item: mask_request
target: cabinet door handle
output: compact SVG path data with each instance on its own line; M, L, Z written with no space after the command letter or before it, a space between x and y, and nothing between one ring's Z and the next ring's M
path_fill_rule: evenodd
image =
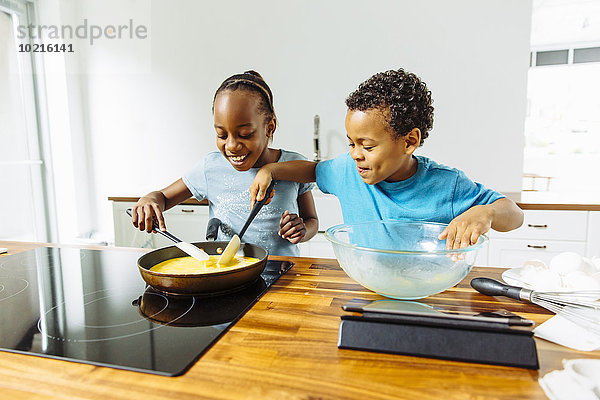
M192 209L182 209L181 211L185 213L192 213L195 211Z
M535 228L546 228L549 226L546 224L528 224L528 227Z
M540 249L545 249L548 247L545 245L529 245L528 243L527 247L529 248Z

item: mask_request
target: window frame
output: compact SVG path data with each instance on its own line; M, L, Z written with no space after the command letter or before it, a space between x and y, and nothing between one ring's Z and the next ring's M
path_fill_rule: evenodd
M29 151L28 159L15 162L22 164L29 164L30 182L30 192L33 208L33 237L34 241L56 242L58 237L52 165L45 99L45 92L43 60L41 53L17 52L17 60L21 79L20 84L28 147ZM29 0L0 0L0 11L9 15L12 21L16 50L23 44L41 44L41 38L31 38L27 35L21 39L17 36L17 25L23 25L36 24L35 2Z

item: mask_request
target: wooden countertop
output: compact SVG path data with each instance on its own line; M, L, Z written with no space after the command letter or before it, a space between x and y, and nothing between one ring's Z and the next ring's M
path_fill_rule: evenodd
M592 211L600 211L600 193L590 192L565 193L561 192L509 192L503 193L509 198L514 201L522 210L569 210ZM108 197L108 200L126 202L137 202L138 197ZM200 202L193 197L180 204L197 204L208 205L208 201L204 200Z
M165 377L0 351L0 398L164 399L218 398L225 399L271 398L276 399L343 399L362 398L385 399L463 399L467 398L504 399L546 399L537 379L552 370L562 368L561 359L600 358L600 352L580 352L536 339L541 369L537 371L516 368L338 349L337 344L341 305L353 298L374 300L383 298L353 282L332 259L293 258L294 265L252 308L249 312L181 377ZM449 310L478 312L502 308L541 323L552 315L538 306L521 303L513 300L487 297L473 291L467 283L475 276L499 277L502 269L475 267L468 277L454 288L419 301ZM48 245L39 243L0 242L0 247L7 247L10 254Z
M109 202L110 201L123 202L137 202L139 199L139 197L108 197ZM192 197L179 204L198 205L207 205L210 203L206 200L198 201L198 200Z
M533 192L523 191L525 192L503 193L509 198L513 200L522 210L569 210L592 211L600 211L600 193L596 192Z

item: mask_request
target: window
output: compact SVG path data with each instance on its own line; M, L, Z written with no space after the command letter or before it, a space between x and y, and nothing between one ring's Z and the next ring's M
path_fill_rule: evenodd
M595 17L600 11L600 2L549 0L545 1L534 1L532 28L532 50L531 65L528 76L528 107L525 126L524 178L523 190L578 191L600 191L596 176L600 165L600 88L600 23ZM533 179L541 177L546 179Z
M13 0L9 2L0 0L0 177L2 184L2 195L0 211L0 239L11 240L47 241L53 238L49 228L46 183L46 166L42 158L42 141L39 134L35 90L35 84L31 54L18 52L19 41L16 34L16 25L27 24L30 4Z

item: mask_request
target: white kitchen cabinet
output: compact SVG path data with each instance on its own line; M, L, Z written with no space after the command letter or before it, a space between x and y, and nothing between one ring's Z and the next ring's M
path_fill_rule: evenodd
M317 189L313 191L313 195L316 209L319 220L319 232L310 241L299 244L300 255L304 257L335 258L335 255L332 246L329 241L325 239L324 232L331 227L343 223L343 218L341 208L337 197L322 192Z
M196 242L205 240L206 229L209 217L209 209L208 205L190 205L180 204L166 211L164 215L168 231L182 240L189 242ZM142 232L135 228L131 222L131 218L126 213L126 209L132 208L135 202L113 201L113 216L115 236L115 246L153 248L159 248L173 245L173 242L158 234Z
M491 237L497 237L507 239L558 240L565 240L586 241L588 211L556 210L524 210L524 220L523 224L520 228L507 232L499 232L491 231Z
M305 257L333 258L335 258L335 256L331 243L324 237L324 233L320 232L309 241L301 243L299 244L300 256Z
M508 232L497 232L493 230L489 232L490 241L487 265L511 268L520 267L527 261L533 259L538 259L547 263L556 255L562 252L569 251L584 255L588 246L588 211L554 210L524 210L524 222L521 228Z
M342 224L343 222L342 210L337 197L333 195L324 193L318 190L314 190L313 195L316 209L319 220L319 232L324 232L329 228L336 225Z
M532 240L508 239L496 239L490 243L488 265L497 267L514 268L521 267L526 261L534 259L540 260L548 264L553 257L562 252L574 252L581 255L585 254L586 243L582 241Z
M587 257L600 257L600 211L589 211L587 247L586 252Z

